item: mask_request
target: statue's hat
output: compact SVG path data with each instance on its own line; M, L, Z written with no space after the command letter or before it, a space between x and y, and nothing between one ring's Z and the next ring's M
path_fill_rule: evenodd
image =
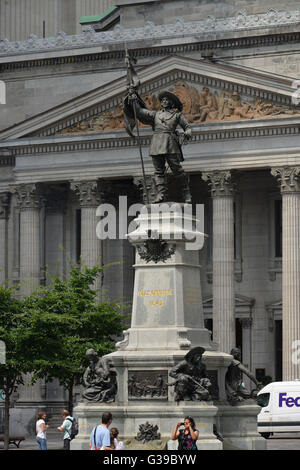
M168 91L163 91L159 93L158 97L160 101L164 98L162 97L167 97L173 103L174 107L178 109L180 111L182 111L183 107L182 103L176 95Z
M201 355L205 352L205 348L201 347L196 347L191 350L185 355L185 359L189 361L195 356L201 354Z

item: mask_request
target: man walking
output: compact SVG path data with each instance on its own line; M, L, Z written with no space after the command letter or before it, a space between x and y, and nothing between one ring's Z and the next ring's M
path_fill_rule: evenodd
M104 412L102 416L102 424L94 427L91 433L90 437L89 450L98 450L102 448L102 450L114 450L111 446L110 431L108 429L112 422L112 414L109 412Z
M71 433L73 418L70 414L68 410L63 410L62 412L62 416L64 420L62 424L58 429L59 431L64 432L64 437L63 435L64 443L64 450L70 450L71 434Z

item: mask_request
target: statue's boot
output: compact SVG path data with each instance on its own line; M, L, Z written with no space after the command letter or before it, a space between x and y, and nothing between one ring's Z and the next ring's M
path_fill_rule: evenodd
M164 201L166 192L166 187L165 178L163 177L155 177L156 196L154 200L154 203L159 203Z

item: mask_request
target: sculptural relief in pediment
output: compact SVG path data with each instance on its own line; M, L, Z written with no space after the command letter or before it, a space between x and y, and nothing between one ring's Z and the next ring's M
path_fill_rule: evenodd
M295 115L300 115L300 109L278 105L265 100L246 97L242 97L237 91L218 90L207 87L197 87L183 81L178 81L172 87L168 87L168 90L177 95L183 104L183 112L187 120L192 124L208 122L250 120L268 118L272 118ZM71 126L60 131L59 135L70 134L83 134L124 129L123 107L122 102L113 109L91 117L76 123ZM149 92L141 97L149 109L158 110L160 106L158 96L159 92L153 93ZM140 123L141 128L150 126Z

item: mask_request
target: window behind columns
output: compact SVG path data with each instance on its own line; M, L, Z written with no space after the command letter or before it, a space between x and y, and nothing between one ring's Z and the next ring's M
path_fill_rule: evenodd
M242 325L242 321L238 318L236 318L235 322L236 340L236 347L238 347L240 349L241 353L241 362L243 359L242 355L243 349L243 338Z

